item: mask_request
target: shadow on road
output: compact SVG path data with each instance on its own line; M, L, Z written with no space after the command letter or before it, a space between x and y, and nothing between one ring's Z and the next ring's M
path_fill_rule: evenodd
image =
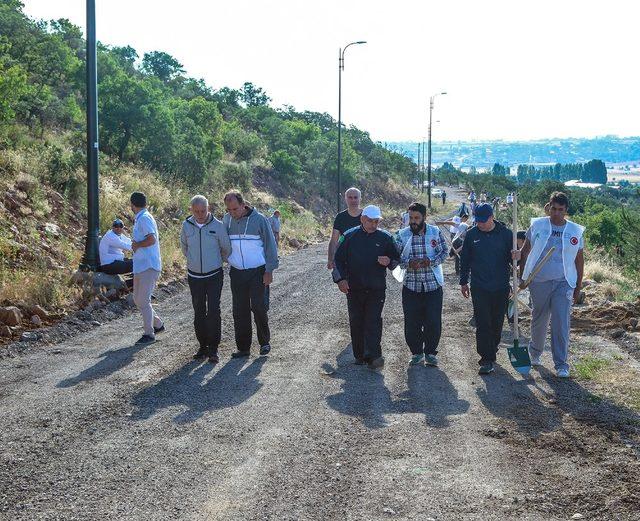
M55 387L62 388L66 388L75 386L84 381L94 380L108 376L125 367L132 362L136 353L146 346L142 344L140 345L134 345L119 349L106 351L100 355L101 360L96 364L84 370L75 377L65 379L59 382Z
M449 417L465 413L469 407L469 403L458 398L458 393L444 372L437 368L418 366L407 368L407 380L408 390L401 394L397 400L393 399L389 390L385 385L384 376L381 372L373 371L366 367L353 365L353 359L350 344L337 356L337 367L333 372L328 371L329 367L323 366L325 372L343 380L341 392L327 397L327 404L333 409L343 414L360 418L368 428L385 428L388 424L386 415L408 413L424 414L427 425L437 428L447 427L450 423Z
M257 378L268 357L261 357L253 360L250 364L245 366L246 359L231 359L223 366L217 369L213 376L205 382L205 376L215 368L211 364L192 361L152 386L144 389L132 398L132 404L136 409L133 415L133 420L145 420L164 409L175 408L178 413L173 420L177 423L190 423L201 417L207 412L237 406L257 393L263 385Z

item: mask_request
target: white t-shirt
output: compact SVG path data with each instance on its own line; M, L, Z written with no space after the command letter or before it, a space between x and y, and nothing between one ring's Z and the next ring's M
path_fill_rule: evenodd
M124 250L131 250L131 239L124 234L118 235L113 230L109 230L104 235L100 241L99 248L100 265L102 266L110 264L116 261L120 261L124 260Z
M194 218L194 223L198 228L202 228L206 223L198 223Z
M461 222L461 217L456 215L450 220L456 224L454 226L450 226L449 229L450 233L455 234L458 230L458 226Z
M465 237L469 226L466 222L460 222L457 227L456 230L456 234L455 238L459 238L463 240L464 240Z
M149 269L161 271L161 259L159 243L159 236L156 221L146 209L142 209L136 216L132 236L134 241L139 242L143 240L150 234L155 235L156 240L154 244L150 246L138 249L133 255L133 274L140 273Z
M401 216L402 222L402 226L405 227L409 225L410 217L409 213L408 211L404 211Z

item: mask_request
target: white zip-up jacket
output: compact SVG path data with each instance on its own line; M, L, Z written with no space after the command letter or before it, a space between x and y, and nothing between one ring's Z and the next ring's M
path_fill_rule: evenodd
M231 241L232 251L228 259L229 264L233 267L240 270L257 268L265 265L265 272L273 272L279 266L277 247L271 227L266 217L251 207L247 207L248 213L238 220L232 218L228 213L224 216L223 221Z

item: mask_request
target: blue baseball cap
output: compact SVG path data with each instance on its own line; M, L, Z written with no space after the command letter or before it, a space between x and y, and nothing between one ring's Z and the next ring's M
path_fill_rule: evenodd
M493 207L487 203L483 203L476 206L475 211L475 221L482 223L486 222L493 214Z

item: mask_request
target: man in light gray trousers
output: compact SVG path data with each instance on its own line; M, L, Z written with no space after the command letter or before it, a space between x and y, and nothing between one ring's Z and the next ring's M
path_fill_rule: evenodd
M237 350L231 357L236 358L249 356L252 339L251 313L253 313L260 349L260 355L267 355L271 349L268 319L269 297L269 287L273 280L273 272L278 266L278 256L276 242L268 219L244 201L242 194L236 190L225 194L224 201L228 213L224 217L223 221L231 241L232 251L229 257L233 315Z
M549 216L532 220L521 252L520 272L521 278L526 280L536 269L553 246L555 248L548 260L533 278L529 286L532 303L531 339L529 349L532 365L539 367L550 322L551 344L554 364L559 378L569 378L568 354L571 306L578 297L582 284L584 266L583 247L583 227L566 219L569 201L563 192L553 192L549 202Z
M218 348L221 338L221 320L220 303L224 274L222 268L223 260L231 254L231 244L225 226L209 212L208 200L203 195L196 195L191 200L191 214L183 223L180 235L181 249L187 260L188 279L194 311L194 330L200 346L193 359L208 359L213 364L219 363Z

